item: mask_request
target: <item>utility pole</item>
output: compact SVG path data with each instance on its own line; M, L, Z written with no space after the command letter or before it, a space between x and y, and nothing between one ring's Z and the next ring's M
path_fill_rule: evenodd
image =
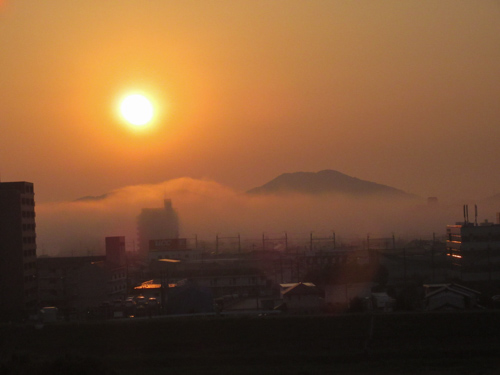
M283 271L282 258L282 254L280 254L280 267L281 279L281 283L285 282L283 280Z
M332 231L332 237L323 237L313 238L313 233L311 230L310 235L310 249L311 253L313 250L313 244L315 241L317 242L321 241L326 242L331 242L332 244L332 249L335 249L336 247L336 241L335 232Z
M287 252L288 248L288 241L287 232L284 232L284 236L280 238L266 238L265 234L263 232L262 239L262 247L264 251L266 248L266 243L272 241L278 242L279 243L284 244L285 248L285 252Z
M435 243L436 241L435 236L435 232L433 232L433 237L431 249L431 261L432 277L432 281L435 282L435 265L434 261L435 249Z
M297 269L297 281L298 283L301 282L300 277L300 259L298 258L296 259Z
M489 281L491 284L492 278L491 264L490 253L490 247L488 244L487 250L488 266Z
M404 272L403 279L404 277L404 282L406 285L406 245L403 249L403 260Z

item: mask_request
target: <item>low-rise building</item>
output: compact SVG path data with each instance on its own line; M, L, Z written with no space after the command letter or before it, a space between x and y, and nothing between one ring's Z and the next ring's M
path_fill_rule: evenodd
M126 294L126 271L124 267L111 266L106 263L106 256L88 256L86 257L41 257L37 259L39 286L39 298L41 307L52 306L57 307L64 314L82 313L97 307L105 301L112 301L118 299L123 299Z
M192 261L202 259L202 252L199 250L188 248L188 240L185 238L170 238L168 239L155 239L149 241L149 248L148 257L149 261L164 259L172 259L186 261Z
M125 245L125 237L106 237L106 256L60 257L41 257L37 259L39 286L39 302L42 307L53 306L58 308L67 318L70 314L83 313L96 308L106 301L123 300L127 292L127 275Z
M280 284L280 291L282 302L281 310L285 310L289 312L304 313L317 313L323 310L325 306L324 293L325 292L312 283L306 282L300 282L298 283Z
M475 290L456 284L427 284L423 286L425 290L424 305L424 309L429 311L446 310L460 310L478 308L478 298L481 293Z

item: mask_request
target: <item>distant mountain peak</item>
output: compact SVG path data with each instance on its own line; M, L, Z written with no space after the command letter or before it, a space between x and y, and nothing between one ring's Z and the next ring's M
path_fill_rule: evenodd
M247 191L248 194L276 194L297 193L313 195L322 194L341 194L355 196L373 196L373 195L398 198L416 198L415 195L407 193L402 190L376 183L355 178L334 170L323 170L318 172L305 172L285 173L279 176L265 184Z
M75 199L74 202L79 202L100 201L105 199L109 197L111 195L108 193L103 194L98 196L86 196Z

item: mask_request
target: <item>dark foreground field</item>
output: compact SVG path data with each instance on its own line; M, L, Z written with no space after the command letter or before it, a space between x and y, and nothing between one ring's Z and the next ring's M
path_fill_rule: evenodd
M130 374L386 374L500 374L500 312L485 312L466 313L348 315L344 316L217 317L169 318L160 319L117 321L98 323L46 325L42 330L31 326L0 326L1 374Z

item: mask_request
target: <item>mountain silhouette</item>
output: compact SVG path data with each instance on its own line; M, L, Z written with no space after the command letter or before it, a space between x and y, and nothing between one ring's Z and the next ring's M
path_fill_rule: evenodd
M305 172L285 173L265 184L247 191L248 194L273 194L296 193L315 195L320 194L341 194L355 196L379 196L399 198L417 198L417 196L392 187L376 183L355 178L334 170L324 170L316 173L312 172Z
M109 197L110 195L110 193L106 193L98 196L86 196L75 199L74 202L81 202L96 201L100 201L105 199Z

